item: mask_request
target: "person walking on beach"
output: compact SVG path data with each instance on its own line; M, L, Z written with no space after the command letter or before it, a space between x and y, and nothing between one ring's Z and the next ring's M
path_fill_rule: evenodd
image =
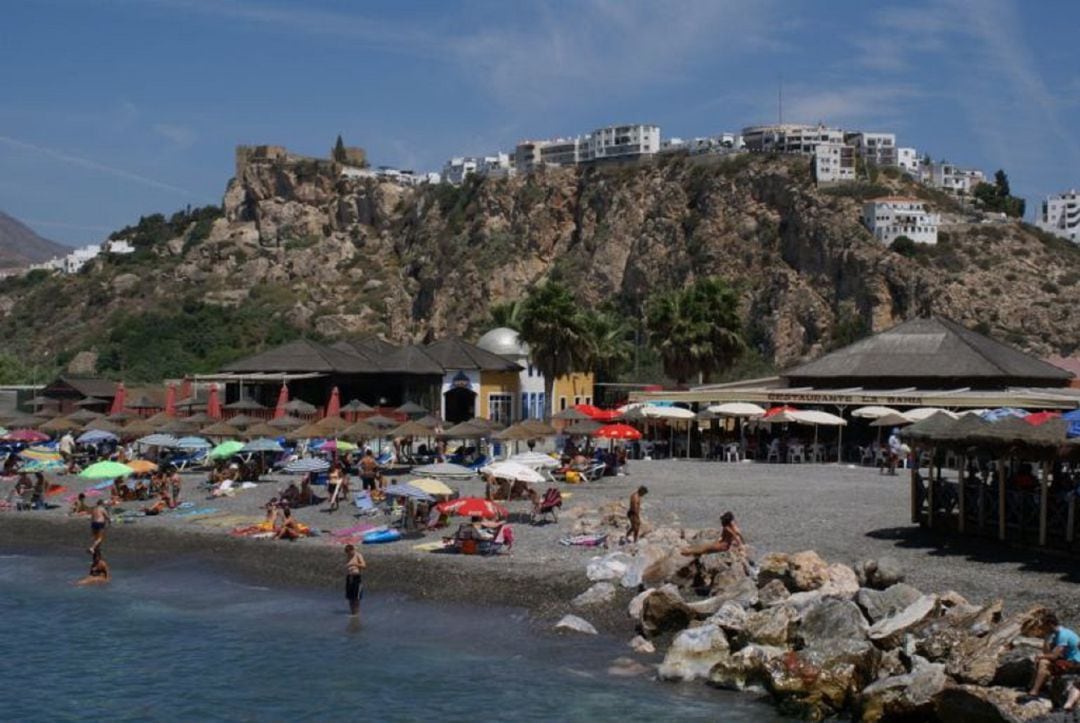
M631 542L637 542L639 538L641 525L641 505L642 499L648 492L647 486L641 485L630 497L627 515L629 523L629 527L627 533L627 540Z
M360 601L363 595L362 572L366 567L365 560L352 544L347 544L344 549L346 558L346 598L349 603L351 617L358 617L360 610Z
M360 462L360 473L362 484L362 490L376 490L379 471L379 466L372 450L368 448Z
M91 517L91 521L92 543L88 551L92 554L99 550L104 540L104 532L106 525L111 522L111 518L104 504L104 500L98 500L97 504L93 507L90 513Z
M888 457L889 461L888 468L889 475L896 475L896 470L903 452L898 428L893 428L887 441L889 452Z

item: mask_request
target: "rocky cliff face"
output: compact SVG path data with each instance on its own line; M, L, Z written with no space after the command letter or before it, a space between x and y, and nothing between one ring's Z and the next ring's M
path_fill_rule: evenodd
M227 185L223 215L200 240L187 233L150 250L137 273L100 262L83 278L64 282L86 285L85 293L57 316L78 314L88 296L95 300L94 323L107 324L111 313L138 297L146 308L166 308L180 296L228 306L257 304L290 325L332 337L375 331L400 341L476 332L484 324L490 305L522 297L530 285L554 273L569 283L585 306L611 301L635 315L649 295L703 276L720 275L738 286L749 341L781 366L811 356L851 334L885 328L921 312L942 313L1040 353L1074 350L1080 342L1080 261L1078 250L1017 223L991 222L957 213L946 198L935 199L950 221L938 246L904 257L877 244L859 222L862 194L883 189L815 189L805 159L745 155L727 159L668 158L642 166L596 169L549 169L521 179L473 179L460 188L443 185L411 189L364 179L338 178L321 166L301 164L252 164ZM51 334L49 325L27 342L38 348L88 349L93 343L76 333ZM0 288L0 311L19 306L33 290ZM923 193L897 177L877 181L887 190Z

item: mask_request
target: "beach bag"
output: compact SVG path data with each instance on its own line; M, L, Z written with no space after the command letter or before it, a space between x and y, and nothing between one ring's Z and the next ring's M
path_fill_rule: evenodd
M581 482L581 474L573 470L567 471L565 476L566 482L575 484Z

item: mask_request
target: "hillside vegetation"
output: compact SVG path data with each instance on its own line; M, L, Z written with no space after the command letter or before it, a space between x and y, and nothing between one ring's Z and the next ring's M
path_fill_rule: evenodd
M704 277L721 277L736 290L745 339L754 356L782 367L918 314L941 313L1038 353L1071 352L1080 344L1080 252L1071 245L1016 222L983 222L960 212L951 200L893 174L881 173L874 183L815 189L806 158L741 155L728 158L671 156L646 164L612 168L552 169L513 179L472 178L460 187L437 185L411 189L371 180L338 178L321 166L279 163L249 166L228 185L222 208L193 209L170 217L150 216L113 236L132 239L138 253L98 259L78 275L66 277L35 273L0 285L0 332L21 366L61 367L78 351L95 351L102 371L136 379L216 368L230 359L302 334L328 339L377 333L396 341L419 341L449 334L475 335L490 323L491 307L520 298L543 279L557 278L570 288L580 304L640 321L648 299ZM940 245L895 252L876 243L859 222L862 199L886 192L918 193L946 213Z

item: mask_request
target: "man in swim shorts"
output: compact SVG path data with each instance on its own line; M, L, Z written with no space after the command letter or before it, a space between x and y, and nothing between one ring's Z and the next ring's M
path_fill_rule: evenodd
M362 570L366 568L366 563L364 559L357 551L354 545L349 544L344 547L346 558L346 598L349 603L350 615L355 617L359 616L360 602L363 593L362 576Z
M104 538L104 531L106 526L111 520L103 500L98 500L97 504L90 510L91 520L92 541L89 551L92 555L99 549L103 542Z
M629 528L627 532L627 541L637 542L639 538L641 523L641 506L642 498L648 493L648 489L642 484L630 497L627 515L629 522Z
M371 449L367 449L360 463L360 473L363 490L375 490L377 486L378 470L378 463Z

